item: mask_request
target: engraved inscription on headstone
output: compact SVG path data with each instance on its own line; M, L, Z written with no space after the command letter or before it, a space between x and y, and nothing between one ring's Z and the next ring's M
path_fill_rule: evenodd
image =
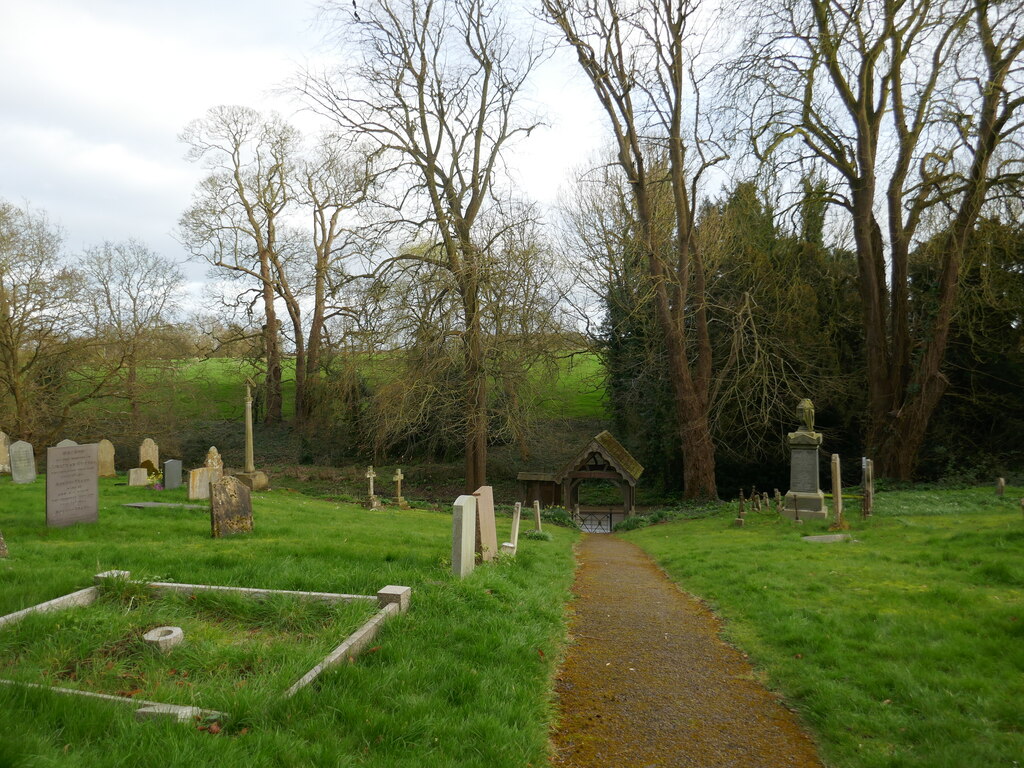
M817 450L792 450L791 477L790 490L805 493L816 493L819 489L819 477L818 456Z
M211 531L213 539L253 531L253 521L250 489L235 477L230 476L222 478L210 486L211 510Z
M36 476L36 467L33 449L29 443L22 441L17 441L11 445L9 451L11 467L12 482L22 484L35 482Z
M115 461L115 450L113 444L108 439L101 439L98 444L98 475L101 477L112 477L116 476Z
M46 525L52 527L63 527L78 523L90 523L98 521L98 446L93 444L47 448L46 497Z
M164 462L163 483L165 490L170 490L178 488L182 485L182 462L179 460L168 460Z

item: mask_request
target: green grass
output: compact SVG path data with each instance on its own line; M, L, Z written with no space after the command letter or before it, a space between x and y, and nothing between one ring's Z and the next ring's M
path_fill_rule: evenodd
M0 615L91 585L93 574L110 569L130 570L137 579L369 594L390 583L412 586L411 611L386 623L374 643L376 650L328 672L289 702L275 697L282 683L360 617L309 612L288 605L250 606L237 600L212 604L159 600L131 612L116 598L94 607L32 618L31 623L0 630L1 675L50 676L93 690L144 691L137 696L180 703L179 690L232 714L219 735L172 723L135 723L129 708L36 690L0 688L0 766L222 765L227 766L520 766L545 763L552 677L564 639L564 606L571 580L573 532L554 528L552 541L521 540L518 557L479 569L462 582L449 575L451 515L427 511L367 510L279 490L254 497L255 532L249 536L212 540L205 510L123 508L125 501L184 501L184 491L135 490L101 479L100 521L96 524L49 530L44 526L43 478L31 486L16 486L0 478L0 526L12 555L0 563ZM198 645L182 664L144 658L131 643L142 626L173 619L176 626L191 626ZM289 661L281 651L294 640L303 657ZM508 519L500 518L498 536L507 536ZM40 646L25 645L26 634L40 638ZM185 669L193 686L177 685Z
M714 516L654 526L627 534L627 538L646 548L683 588L707 600L726 621L729 640L748 653L768 684L784 693L814 733L828 765L846 768L1012 766L1024 761L1024 523L1018 501L1024 489L1008 489L1005 499L997 499L990 488L961 491L897 492L876 495L876 516L863 523L856 508L847 511L855 541L832 544L807 543L800 536L827 532L823 521L798 526L771 515L749 515L745 528L731 527L736 507L730 503Z

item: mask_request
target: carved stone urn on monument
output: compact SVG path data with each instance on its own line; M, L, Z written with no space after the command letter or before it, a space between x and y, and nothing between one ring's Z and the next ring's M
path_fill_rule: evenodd
M782 513L792 519L820 519L827 518L827 510L823 493L819 483L819 449L823 440L823 435L814 431L814 405L808 398L800 401L796 411L802 426L796 431L787 435L787 443L791 452L791 476L790 489L785 497Z

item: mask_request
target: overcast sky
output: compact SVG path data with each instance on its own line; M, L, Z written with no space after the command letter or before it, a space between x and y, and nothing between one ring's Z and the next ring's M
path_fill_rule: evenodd
M134 236L169 258L184 261L184 253L171 234L204 170L184 160L184 147L176 138L185 125L218 104L240 104L293 116L299 105L271 92L305 63L321 57L320 35L314 23L316 2L301 0L0 0L0 27L4 35L0 61L0 198L46 210L66 231L69 250ZM601 123L596 103L566 56L545 67L536 82L534 96L553 127L535 131L510 160L527 194L543 202L552 202L570 167L584 163L601 143ZM206 269L197 265L186 268L191 279L199 279ZM301 126L311 118L295 117Z

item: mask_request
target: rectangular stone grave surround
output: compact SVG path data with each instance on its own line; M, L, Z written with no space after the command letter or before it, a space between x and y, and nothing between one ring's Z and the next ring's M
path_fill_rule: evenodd
M46 523L48 527L64 527L77 523L92 523L98 521L98 446L94 444L48 447L47 452L46 492Z
M12 479L13 483L23 484L36 482L36 466L33 448L28 442L18 441L11 445L9 451Z
M480 486L474 494L477 499L477 525L478 535L476 539L476 551L481 555L483 562L490 562L498 552L498 548L493 496L493 490L491 486Z
M379 608L375 614L294 684L281 694L281 699L288 699L317 679L323 672L343 662L350 661L370 645L386 619L406 613L410 605L412 589L406 586L390 585L383 587L375 596L331 593L262 589L190 584L132 581L128 571L111 570L94 576L97 585L0 617L0 629L13 624L32 614L58 611L77 606L87 607L96 601L104 584L111 579L141 584L156 593L179 592L190 594L202 591L214 591L258 599L274 595L283 595L305 600L316 600L330 603L361 601L374 601ZM136 722L156 718L168 718L179 723L194 724L199 721L227 718L227 713L192 706L155 702L78 690L0 679L0 685L47 690L54 693L79 696L134 707Z
M163 487L167 490L172 490L181 487L182 483L182 462L179 460L168 460L164 462L163 481Z
M451 563L453 573L460 578L464 578L475 569L475 543L477 498L472 495L462 495L457 498L453 506L452 549Z
M132 487L146 487L149 483L149 471L145 468L133 468L129 470L128 479L128 485Z
M253 519L250 489L236 478L227 475L210 486L211 512L211 533L213 538L253 532Z
M115 450L113 444L108 439L101 439L98 444L98 475L101 477L116 477L115 458Z

